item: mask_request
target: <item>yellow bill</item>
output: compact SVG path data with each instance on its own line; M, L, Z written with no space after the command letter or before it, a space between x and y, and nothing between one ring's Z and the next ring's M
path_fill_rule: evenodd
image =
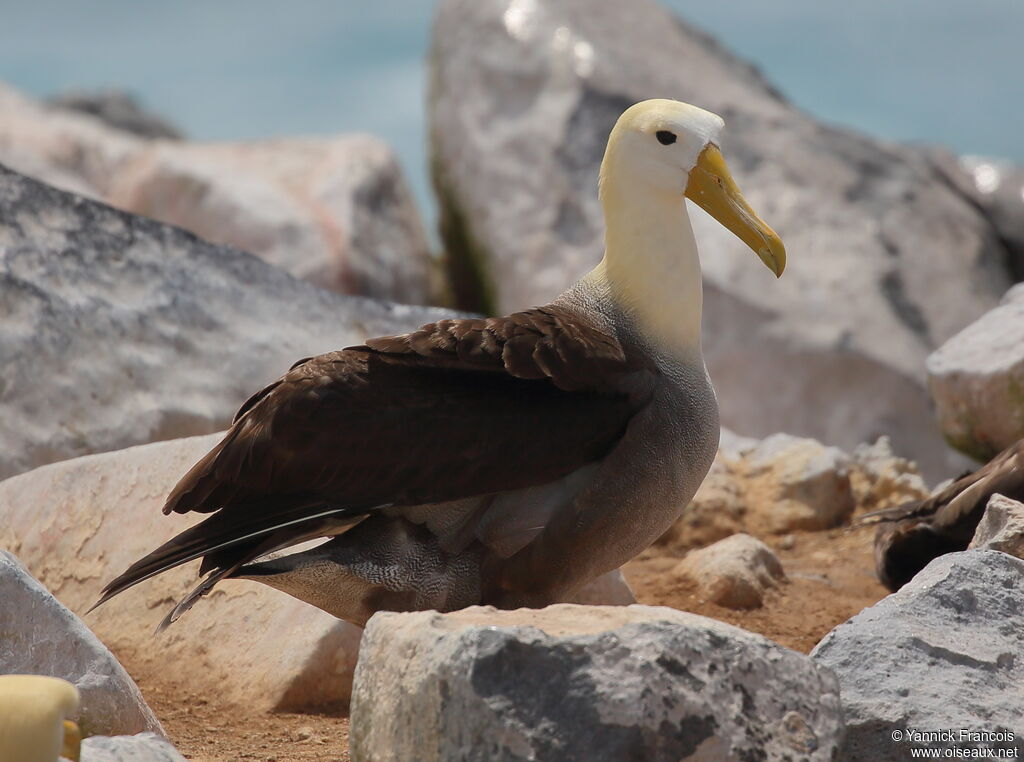
M696 164L690 171L688 184L684 195L697 204L750 247L777 277L781 276L786 264L785 248L780 238L748 205L733 179L718 147L710 142L700 154Z
M63 744L61 756L74 762L78 762L80 756L81 734L78 726L73 721L65 720L63 724L64 728Z

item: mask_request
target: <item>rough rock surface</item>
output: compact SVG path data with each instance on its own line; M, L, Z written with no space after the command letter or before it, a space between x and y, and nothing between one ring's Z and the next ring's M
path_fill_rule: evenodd
M986 461L1024 436L1024 286L1016 286L1005 295L1001 304L955 335L927 358L929 385L943 432L951 445L979 460Z
M204 242L183 231L68 194L0 167L0 391L0 478L55 460L157 440L210 432L223 428L246 397L287 370L299 358L359 343L369 336L403 331L450 313L337 295L302 282L248 254Z
M210 240L249 251L299 276L336 291L417 304L427 303L437 296L435 267L421 221L405 179L389 146L366 134L326 138L298 138L232 143L193 143L171 140L150 140L108 126L96 117L59 108L47 108L0 84L0 163L64 189L98 198L126 210L180 226Z
M1011 748L1024 749L1024 661L1020 656L1024 648L1024 561L996 551L983 550L949 554L939 557L899 591L857 615L828 634L810 655L816 662L833 670L838 675L847 730L845 745L839 758L847 762L872 762L910 758L908 738L894 738L895 731L960 729L1015 734ZM956 746L969 747L983 744L957 741Z
M674 573L689 578L697 584L698 591L709 600L722 606L735 609L754 608L762 605L765 592L785 580L785 574L781 563L773 551L761 541L746 534L738 533L702 549L692 551L674 568Z
M817 530L834 527L846 520L858 504L882 508L895 496L928 494L912 463L893 456L886 441L854 458L835 447L827 447L812 439L776 434L763 440L737 437L729 431L707 476L691 502L658 543L680 549L704 546L739 532L763 536L780 534L800 529Z
M81 762L185 762L185 758L166 740L152 733L142 733L135 735L113 736L97 736L85 739L82 743L80 758Z
M476 607L444 616L432 612L375 615L368 624L353 696L350 741L353 762L396 760L646 760L833 760L842 727L836 683L828 671L816 669L807 658L754 634L708 619L662 607L586 607L559 605L536 611L502 612Z
M705 351L726 425L758 436L785 429L849 449L891 431L897 450L914 458L935 478L948 470L947 451L930 413L922 368L927 352L994 305L1011 280L1004 266L1007 252L976 203L918 153L820 123L788 104L755 70L650 0L626 3L609 0L446 0L440 7L433 40L430 105L432 164L455 291L464 305L481 293L483 306L505 311L549 299L600 260L603 225L596 196L598 167L609 130L624 107L650 96L676 98L707 107L726 118L723 151L751 204L781 234L789 252L788 272L778 282L732 234L700 212L693 213L705 277Z
M81 701L78 714L70 718L78 722L84 734L112 734L135 733L146 730L162 732L160 724L144 701L138 688L116 659L83 622L60 603L9 552L0 551L0 674L35 674L61 678L74 684L79 690Z
M220 438L214 435L151 444L52 464L0 482L0 547L9 548L70 609L78 614L109 647L135 664L172 665L186 673L196 694L212 693L262 709L296 709L348 700L361 629L256 582L228 580L178 622L159 636L152 633L168 608L196 583L196 562L168 572L127 591L91 613L83 614L98 598L103 585L143 555L196 520L190 517L166 517L159 512L162 502L177 480Z
M984 549L1000 551L1024 559L1024 503L999 494L993 494L989 499L981 520L969 545L969 549Z

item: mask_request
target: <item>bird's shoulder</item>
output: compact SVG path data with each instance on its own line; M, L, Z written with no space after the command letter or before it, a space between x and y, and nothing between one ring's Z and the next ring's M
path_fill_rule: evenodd
M477 371L502 372L517 378L531 380L546 379L562 390L614 391L624 376L652 368L642 355L629 351L615 333L584 312L564 305L549 304L500 317L447 319L428 324L410 333L369 339L362 348L394 362Z

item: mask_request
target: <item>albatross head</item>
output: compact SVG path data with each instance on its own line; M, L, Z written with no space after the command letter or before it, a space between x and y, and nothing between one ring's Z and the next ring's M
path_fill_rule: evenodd
M636 103L621 115L611 133L601 171L601 193L608 217L612 217L626 195L634 202L651 206L667 201L681 206L683 196L695 202L749 246L776 276L781 276L786 263L785 249L779 237L747 204L732 177L717 144L719 134L724 124L720 116L694 106L673 100L655 99Z

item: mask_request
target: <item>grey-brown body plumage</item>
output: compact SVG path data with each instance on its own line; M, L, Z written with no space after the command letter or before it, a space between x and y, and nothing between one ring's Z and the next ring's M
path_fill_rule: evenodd
M1017 500L1024 500L1024 439L1009 447L976 471L964 475L925 500L909 502L895 508L879 512L865 517L868 522L879 522L874 544L876 568L879 579L892 591L898 590L935 558L946 553L965 550L973 537L990 497L998 493Z
M106 588L104 599L160 572L201 556L205 582L171 614L170 622L225 576L257 579L360 625L377 610L454 609L478 603L508 607L549 604L632 557L665 531L698 487L714 458L718 435L717 405L699 352L690 360L663 356L649 344L604 289L584 281L553 304L501 318L440 321L406 335L374 339L361 346L306 359L244 404L223 440L182 479L167 500L164 512L212 514L139 561ZM316 549L260 562L261 557L318 536L333 538Z

